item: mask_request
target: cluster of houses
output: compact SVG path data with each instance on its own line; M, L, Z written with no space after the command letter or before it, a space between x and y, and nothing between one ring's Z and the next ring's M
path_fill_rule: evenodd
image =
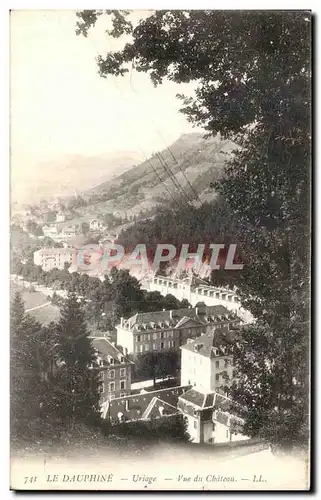
M62 225L66 220L64 213L58 213L56 217L56 224L43 225L42 229L44 237L48 237L58 242L63 241L67 241L75 237L80 234L82 234L80 228L75 224L70 224ZM103 222L96 218L89 221L89 230L93 232L97 232L102 231L106 229L103 225Z
M168 418L174 415L183 415L187 423L187 430L192 442L209 444L224 443L249 439L243 432L243 409L237 405L227 395L228 387L236 378L236 373L233 363L233 348L240 334L240 319L223 306L201 307L149 313L137 314L128 319L122 319L117 328L117 345L113 344L105 337L92 337L93 345L96 351L97 361L91 368L99 370L102 416L113 424L144 420ZM151 351L163 351L173 348L179 349L181 356L181 366L180 385L156 390L131 391L131 377L132 369L138 356Z

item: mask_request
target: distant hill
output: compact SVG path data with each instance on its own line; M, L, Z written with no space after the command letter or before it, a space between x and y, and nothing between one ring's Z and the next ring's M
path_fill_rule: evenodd
M47 199L57 196L68 196L80 192L121 174L135 165L140 163L142 159L141 155L135 152L121 152L119 153L108 153L97 156L86 156L77 154L73 155L64 155L49 161L43 162L39 164L26 166L22 177L15 177L15 173L13 169L11 185L12 193L11 198L13 202L17 200L21 203L37 203L42 199Z
M176 181L182 186L188 198L192 200L196 197L189 183L198 194L202 201L210 201L216 195L209 184L217 179L222 173L224 166L232 151L237 148L236 144L227 140L222 140L219 134L215 137L204 139L203 134L184 134L168 148L156 154L137 166L130 169L113 179L98 185L91 189L85 191L83 195L90 205L82 209L84 214L90 210L92 215L108 211L130 212L132 214L147 210L161 202L172 201L173 196L176 200L181 195L175 185Z

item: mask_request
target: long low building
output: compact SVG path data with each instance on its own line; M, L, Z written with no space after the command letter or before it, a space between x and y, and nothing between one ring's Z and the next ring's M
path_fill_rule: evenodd
M221 305L234 312L245 322L249 323L253 321L253 317L250 312L245 310L240 304L240 300L235 290L219 287L212 286L197 276L191 276L181 279L159 275L149 279L142 280L142 288L148 291L158 291L164 296L171 294L180 300L186 299L194 306L199 302L203 302L208 306Z
M168 349L177 348L186 343L188 338L194 338L217 329L233 327L239 324L240 320L236 314L221 306L201 306L199 307L160 311L148 313L138 313L128 319L121 318L121 323L116 326L117 334L117 344L122 346L126 353L136 355L151 351L160 351Z

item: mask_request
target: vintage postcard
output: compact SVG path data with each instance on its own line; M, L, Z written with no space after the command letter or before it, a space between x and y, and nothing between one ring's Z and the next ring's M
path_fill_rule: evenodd
M154 491L252 490L309 491L310 486L310 271L311 115L311 11L293 10L11 10L10 21L10 144L11 148L10 379L11 436L10 487L14 490L131 490Z

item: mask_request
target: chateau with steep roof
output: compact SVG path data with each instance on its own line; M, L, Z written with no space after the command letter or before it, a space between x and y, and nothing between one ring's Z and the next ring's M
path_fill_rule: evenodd
M201 306L193 308L185 308L174 310L167 310L148 313L138 313L128 319L122 318L120 324L116 327L117 331L117 344L122 346L128 353L136 355L150 351L159 351L172 348L177 348L186 343L188 338L195 338L200 335L224 328L235 326L241 322L237 315L222 306Z

